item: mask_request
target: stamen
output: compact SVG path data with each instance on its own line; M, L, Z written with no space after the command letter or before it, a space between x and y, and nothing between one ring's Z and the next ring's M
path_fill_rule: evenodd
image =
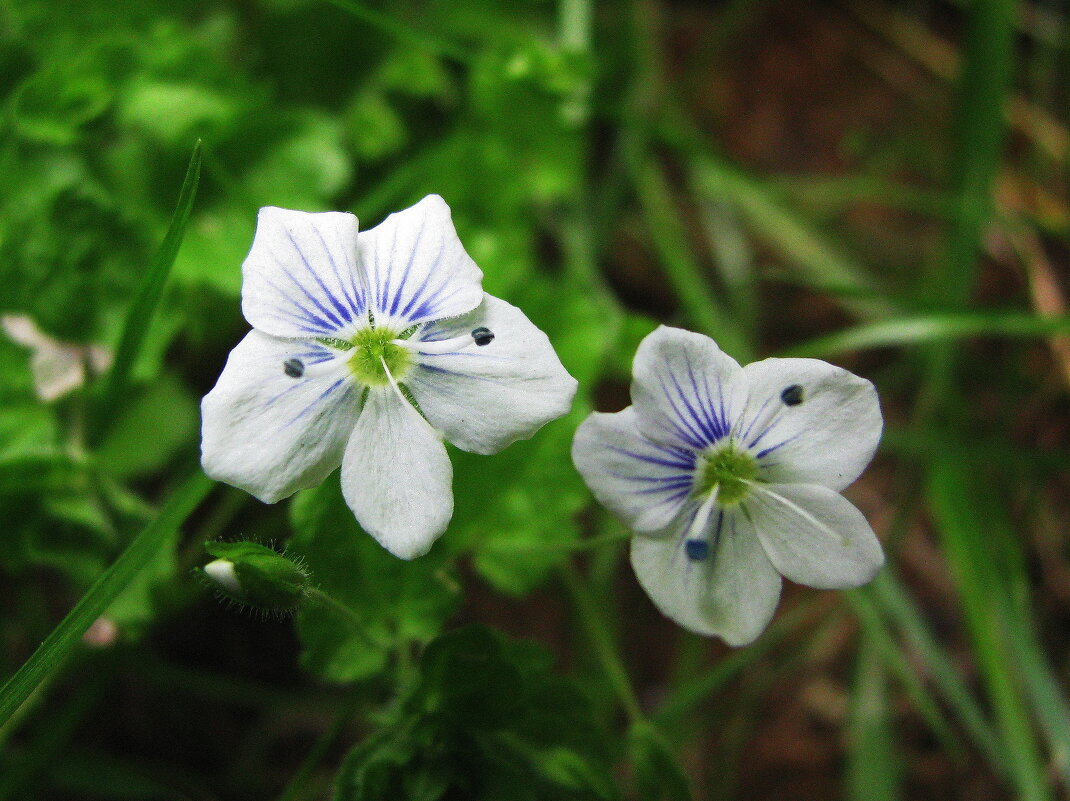
M303 376L305 369L304 363L299 359L295 358L291 358L283 361L283 369L286 375L292 378L300 378Z
M486 327L477 327L471 333L444 340L428 341L423 341L407 339L395 339L390 342L415 352L434 355L455 353L474 345L482 347L490 343L495 338L493 333Z
M834 539L839 539L844 547L848 547L850 543L849 539L839 534L798 505L762 484L755 482L748 482L753 490L766 495L782 504Z
M719 489L716 485L697 510L687 533L684 548L687 557L692 561L702 561L709 557L709 544L705 537L705 530L708 524L711 512L715 504Z
M382 364L383 370L390 384L397 395L401 399L403 403L409 403L386 363L385 359L380 355L380 363Z

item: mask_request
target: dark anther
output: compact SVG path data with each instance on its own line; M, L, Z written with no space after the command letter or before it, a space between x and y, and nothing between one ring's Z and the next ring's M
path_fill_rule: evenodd
M487 327L479 327L471 331L471 334L477 346L484 346L490 343L494 339L494 335Z
M803 389L799 384L794 384L784 389L781 394L781 398L784 404L788 406L795 406L800 404L803 400Z
M688 539L685 543L685 551L688 558L693 561L704 561L709 556L709 545L707 541L702 539Z
M296 358L291 358L284 361L283 366L285 374L292 378L300 378L304 373L305 368L303 362Z

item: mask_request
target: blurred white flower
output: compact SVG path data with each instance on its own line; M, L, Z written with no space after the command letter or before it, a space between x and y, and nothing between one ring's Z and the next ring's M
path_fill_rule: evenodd
M87 376L87 366L95 374L104 373L112 364L112 354L109 349L95 345L81 345L59 341L42 332L28 315L10 314L0 317L0 323L9 339L32 350L30 365L31 372L38 397L47 402L54 401L85 383Z
M766 627L780 598L781 576L817 588L851 588L870 581L884 562L881 546L863 515L838 493L858 478L876 450L884 426L874 385L836 366L812 359L768 359L741 367L706 336L662 326L643 340L635 356L631 394L633 405L616 414L593 413L578 429L573 446L573 460L597 499L635 530L631 553L632 565L642 586L662 612L693 632L719 636L734 647L753 641Z
M461 449L482 454L494 453L569 411L577 383L564 369L547 337L516 308L481 291L482 274L458 240L446 202L432 194L409 209L389 216L381 225L358 234L357 218L345 212L307 213L270 207L261 209L252 248L243 265L242 309L253 330L234 348L215 387L202 401L202 462L207 475L242 488L269 504L319 483L340 464L343 494L361 526L396 556L409 559L425 553L453 516L452 470L442 436Z

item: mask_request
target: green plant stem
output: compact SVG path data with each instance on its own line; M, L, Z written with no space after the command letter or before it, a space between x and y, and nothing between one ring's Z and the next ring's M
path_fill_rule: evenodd
M163 541L177 529L208 494L214 484L198 470L172 494L155 519L132 540L117 560L102 574L71 611L50 634L30 658L0 690L0 729L4 726L27 699L48 677L61 668L66 658L92 623L99 617L150 561Z
M307 755L296 773L280 795L277 801L293 801L305 797L301 794L311 775L343 733L355 714L360 698L356 693L351 693L344 703L330 727L323 732Z
M638 723L645 719L624 665L615 645L610 636L608 626L596 601L589 591L581 575L573 564L565 563L559 569L559 575L573 601L573 605L601 666L631 722Z
M690 710L710 697L710 695L773 649L801 628L802 624L814 616L814 601L803 601L783 614L749 647L734 650L703 674L675 688L654 715L654 720L664 726L673 726Z
M337 613L351 623L355 632L370 645L380 645L376 638L369 633L363 621L355 611L319 588L311 588L310 593L311 598Z

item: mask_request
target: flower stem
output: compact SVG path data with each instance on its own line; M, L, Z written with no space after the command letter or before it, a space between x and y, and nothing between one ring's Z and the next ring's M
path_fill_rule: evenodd
M645 718L625 668L616 647L609 634L608 626L598 605L575 566L566 562L559 569L560 576L573 601L574 607L587 634L596 656L615 691L621 704L632 723L644 722Z
M368 644L377 645L381 644L368 631L363 621L357 613L351 608L336 599L321 589L313 587L310 591L310 597L314 599L346 619L352 625L355 632Z
M351 693L348 699L343 702L336 718L317 740L296 773L278 797L278 801L290 801L309 796L304 792L305 786L316 767L321 763L352 719L359 703L359 694Z

